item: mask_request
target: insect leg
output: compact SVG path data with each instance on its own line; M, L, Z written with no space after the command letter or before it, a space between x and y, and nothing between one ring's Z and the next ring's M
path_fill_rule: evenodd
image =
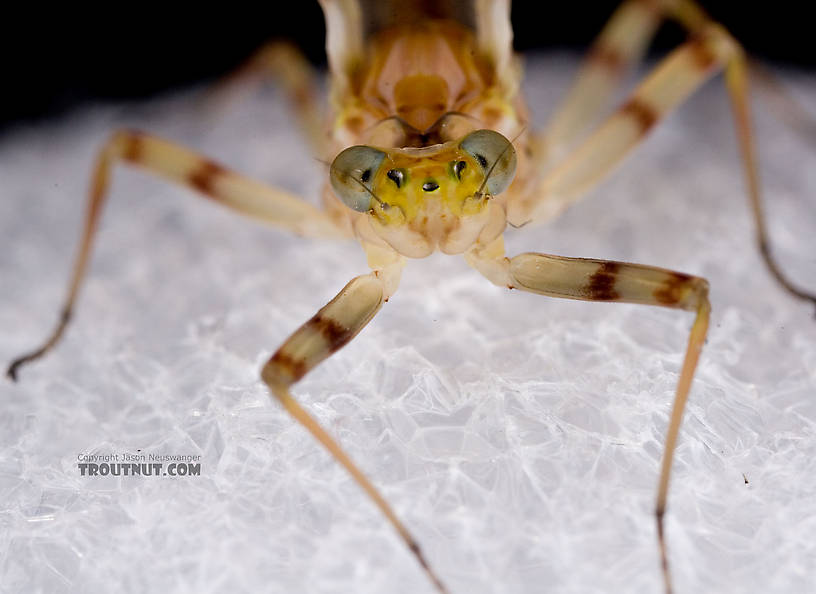
M576 200L611 171L627 154L644 140L647 134L659 121L680 104L728 61L732 53L739 50L727 34L712 30L709 36L687 42L668 55L632 93L618 110L572 152L543 177L542 188L548 197L553 196L570 202ZM546 200L543 194L539 199Z
M641 60L661 21L661 11L667 0L646 1L642 0L628 0L617 8L591 46L570 88L545 129L544 138L547 148L545 156L551 162L560 158L576 140L594 124L626 73Z
M294 112L314 155L319 158L328 158L326 145L327 135L324 115L320 106L316 85L317 76L312 66L300 50L291 43L280 41L274 41L266 44L258 50L241 66L218 83L212 91L216 109L238 92L250 91L255 87L262 85L269 79L281 85Z
M264 381L285 409L306 429L313 435L346 470L385 516L423 568L440 593L447 591L426 561L416 541L378 490L348 456L341 447L323 428L292 396L289 389L309 371L353 339L374 316L396 286L401 266L394 266L352 279L339 294L293 334L274 354L263 367L261 374Z
M199 191L207 197L244 214L305 236L342 238L346 235L334 225L330 218L314 206L283 190L270 187L231 171L190 150L152 135L134 131L119 131L112 136L99 153L92 177L87 210L79 251L75 260L67 296L61 311L59 322L42 346L12 362L7 371L7 376L16 381L19 367L42 356L58 342L70 319L78 292L85 274L100 216L107 195L112 167L119 161L139 166L157 175Z
M640 62L662 21L667 18L675 20L691 34L695 35L712 22L706 12L693 0L626 0L617 8L591 46L571 86L560 105L551 118L544 135L548 149L544 156L552 162L560 159L574 142L591 129L627 73L632 67Z
M517 224L536 218L536 206L542 213L564 207L584 194L588 188L596 184L634 148L640 144L652 127L682 102L716 72L724 68L727 87L733 108L748 194L754 217L759 248L768 268L779 283L792 295L816 303L816 296L796 286L787 279L771 256L761 197L748 96L747 64L743 50L727 31L717 24L709 23L699 31L698 36L682 45L663 60L647 78L639 85L619 109L573 152L544 176L537 195L532 198L539 204L519 205L518 210L509 210L510 221Z
M469 263L497 285L518 289L546 296L581 300L632 303L681 309L696 312L677 386L667 433L660 474L655 511L660 558L666 593L671 594L672 588L665 540L664 521L672 463L684 410L694 374L705 339L709 322L710 306L708 298L708 282L702 278L651 266L610 261L528 253L509 258L503 256L503 246L495 244L481 251L471 251L466 257Z

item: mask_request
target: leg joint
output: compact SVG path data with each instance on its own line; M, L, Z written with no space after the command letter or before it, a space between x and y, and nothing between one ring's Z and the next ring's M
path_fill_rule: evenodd
M268 361L261 370L261 376L263 381L271 388L278 386L288 387L300 380L305 375L307 371L305 362L288 355L282 348L276 352Z

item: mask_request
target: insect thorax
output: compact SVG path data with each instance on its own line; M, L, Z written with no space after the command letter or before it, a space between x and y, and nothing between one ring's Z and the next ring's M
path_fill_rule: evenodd
M381 146L427 146L452 139L474 129L489 128L509 136L518 130L520 117L515 89L503 89L491 57L479 50L474 32L454 20L427 20L421 23L391 26L372 34L367 40L361 60L350 66L345 76L333 77L334 135L340 149L353 144L373 144ZM446 114L460 114L456 122L441 123Z
M443 163L447 156L434 156L434 150L448 156L451 147L474 130L493 129L512 139L522 128L526 113L515 87L498 74L496 57L479 46L478 33L462 23L449 19L424 19L385 27L367 34L359 57L352 52L344 58L345 72L335 72L339 60L332 60L333 141L335 154L351 145L365 145L386 149L421 149L415 166L396 164L411 154L387 152L394 168L402 168L432 187L438 182L441 187L433 195L418 191L407 197L394 195L394 199L376 196L368 217L352 214L357 235L366 241L384 242L408 257L423 257L438 249L447 253L462 253L478 241L491 240L504 229L505 196L482 202L457 198L453 187L458 181L450 173L452 161ZM431 174L432 161L439 161L441 174ZM381 182L381 193L394 189L386 182Z

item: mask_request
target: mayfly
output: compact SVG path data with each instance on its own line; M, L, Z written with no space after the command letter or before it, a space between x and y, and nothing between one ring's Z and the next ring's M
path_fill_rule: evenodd
M527 107L520 92L521 67L513 52L508 0L486 0L404 3L321 0L327 24L331 110L327 135L311 85L312 76L303 58L289 46L274 44L262 50L251 65L272 70L294 98L298 115L318 156L329 165L321 210L284 191L255 182L189 150L152 134L127 129L115 133L100 151L93 173L83 236L58 325L40 348L12 362L7 375L16 380L21 366L47 353L60 339L70 319L86 269L114 164L125 162L196 190L211 200L306 237L356 238L364 249L372 272L355 278L286 341L264 365L260 375L274 397L346 469L393 526L440 593L448 591L420 546L386 501L335 440L298 402L290 390L312 369L353 339L396 291L407 258L423 258L436 251L459 256L495 285L553 297L591 301L633 303L687 310L695 315L674 399L659 476L655 512L662 575L667 593L672 589L664 523L672 462L683 413L709 323L708 283L703 278L647 265L533 253L505 256L504 231L551 218L601 180L668 113L712 75L723 70L732 105L760 251L770 271L785 289L801 299L816 301L785 278L771 257L761 203L749 108L746 58L737 41L691 0L628 0L617 10L593 46L564 101L542 134L529 129ZM613 114L594 127L625 72L639 60L662 19L674 19L688 30L691 38L662 60Z

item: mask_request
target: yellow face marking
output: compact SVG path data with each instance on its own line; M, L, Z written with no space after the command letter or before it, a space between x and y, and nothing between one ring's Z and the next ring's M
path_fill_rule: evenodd
M385 225L401 224L412 221L419 217L429 202L436 202L444 210L455 216L465 216L477 214L483 209L487 201L485 196L475 196L484 179L484 174L478 162L454 143L437 148L412 150L408 149L394 149L385 151L386 155L373 179L372 192L381 202L373 204L372 213Z
M422 148L405 148L383 149L362 145L350 147L337 156L331 167L331 183L338 196L352 209L372 214L385 224L398 224L415 220L431 202L434 210L458 217L481 213L489 198L502 192L511 183L516 167L516 155L511 143L499 133L489 130L476 130L459 140Z
M421 148L379 148L363 145L350 147L339 154L331 165L330 183L339 198L350 208L369 215L370 229L398 252L409 257L424 257L436 249L449 253L461 253L469 248L488 224L504 217L504 207L488 208L492 198L505 190L512 181L516 166L516 153L510 141L496 131L483 129L469 133L459 140Z

